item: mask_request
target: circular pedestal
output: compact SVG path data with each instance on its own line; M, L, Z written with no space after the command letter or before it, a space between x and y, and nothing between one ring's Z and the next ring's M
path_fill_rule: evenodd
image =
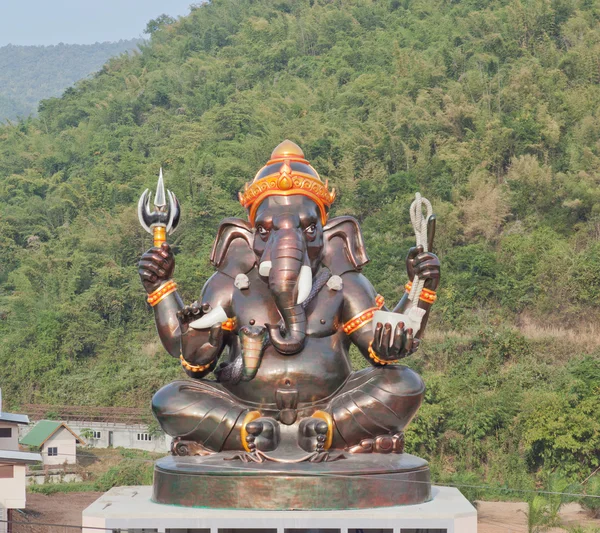
M306 510L358 509L417 504L431 500L430 472L426 460L407 454L345 454L345 458L332 462L287 464L275 462L253 463L225 460L234 454L221 453L205 457L166 457L158 460L155 465L153 492L153 499L156 503L219 509Z

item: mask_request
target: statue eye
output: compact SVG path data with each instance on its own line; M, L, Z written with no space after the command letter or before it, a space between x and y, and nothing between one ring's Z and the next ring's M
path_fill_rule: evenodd
M305 231L309 236L314 236L316 233L316 224L312 224L308 226Z
M267 236L268 232L263 226L259 225L258 227L257 225L257 230L261 237Z

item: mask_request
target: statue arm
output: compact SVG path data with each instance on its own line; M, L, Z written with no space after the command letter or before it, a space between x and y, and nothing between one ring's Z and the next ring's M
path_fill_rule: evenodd
M182 326L181 345L181 353L188 365L207 368L197 371L191 370L184 365L186 372L193 377L200 377L212 371L225 347L231 344L232 333L222 328L223 317L216 316L220 306L229 319L234 317L232 306L233 279L224 274L217 272L208 280L203 288L199 301L180 313ZM201 317L209 319L207 326L199 330L188 325Z
M344 303L342 315L342 319L345 326L352 328L351 324L353 320L372 309L381 307L382 310L388 310L385 305L381 306L377 300L378 294L370 282L364 275L354 271L346 273L342 276L343 281ZM375 366L376 362L369 356L369 347L374 337L374 325L372 319L348 334L351 342L357 346L359 350L366 360Z
M232 316L231 307L231 296L233 285L233 280L224 274L215 273L206 283L202 291L200 300L189 306L185 306L179 294L175 292L168 295L154 307L155 320L160 339L166 350L174 357L179 358L181 354L187 364L184 368L187 374L197 379L209 373L214 367L225 346L229 343L231 334L221 328L221 319L215 322L202 329L195 329L189 326L190 323L204 316L210 319L210 313L221 306L228 317Z
M385 339L385 323L379 329L376 323L365 314L373 310L380 309L384 311L390 310L382 303L382 299L365 276L357 272L350 272L343 275L344 304L343 315L344 325L351 329L348 334L351 342L355 344L363 355L372 365L377 366L402 358L415 352L419 343L418 339L424 330L430 304L420 301L419 306L426 309L426 314L418 335L414 338L411 331L399 328L395 331L390 329ZM407 293L405 294L393 311L397 313L408 307ZM391 335L394 335L394 346L387 349ZM376 353L375 357L370 347L372 342ZM367 320L356 319L361 316ZM354 327L353 322L357 323Z

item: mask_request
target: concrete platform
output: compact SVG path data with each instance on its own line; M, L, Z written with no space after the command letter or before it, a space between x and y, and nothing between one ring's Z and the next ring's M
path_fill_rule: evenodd
M158 504L151 500L152 487L148 486L116 487L103 495L83 512L83 533L99 533L95 528L127 529L131 532L212 533L318 533L477 533L477 511L456 488L432 486L432 500L422 504L371 509L324 511L282 511L205 509Z

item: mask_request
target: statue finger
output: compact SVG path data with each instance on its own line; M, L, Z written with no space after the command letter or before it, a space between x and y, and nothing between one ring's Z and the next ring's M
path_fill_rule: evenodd
M413 334L413 329L411 328L407 328L406 333L406 339L405 343L404 350L405 353L402 355L410 354L413 346L414 337Z
M203 303L201 307L203 314L206 314L211 311L212 308L211 307L209 303L205 302L206 303Z
M376 325L373 338L373 343L372 345L376 352L379 353L379 348L381 344L381 338L383 330L383 324L379 322Z
M436 265L435 261L430 261L426 260L421 262L416 263L414 269L416 274L417 274L427 268L429 268Z
M200 304L196 301L197 302L192 303L190 307L190 310L191 314L195 315L199 315L201 312L201 308Z
M159 254L159 249L157 248L151 248L151 249L147 251L141 256L140 260L152 261L154 257L158 256Z
M415 273L418 274L427 270L439 270L439 264L435 261L427 261L423 263L418 264L420 265L415 266Z
M215 348L220 346L223 336L223 330L220 323L213 325L210 329L208 343Z
M391 349L392 354L397 355L401 355L405 341L404 328L404 322L399 322L396 326L394 333L393 341Z
M435 261L439 262L439 261L438 257L434 254L429 252L423 252L416 257L416 261L417 263L421 263L425 261Z
M382 351L381 354L384 357L388 357L390 349L390 342L392 334L392 329L391 324L387 323L383 328L380 347Z
M143 281L147 281L152 283L156 281L157 280L157 276L155 274L144 269L139 269L139 274Z
M169 261L165 257L158 253L154 253L149 255L149 257L141 258L144 260L149 260L162 267L165 268L168 266Z
M161 246L158 250L161 255L166 258L170 256L172 253L170 245L166 242L163 242Z
M435 279L439 278L440 275L439 270L426 270L418 274L420 278L425 279Z
M415 353L418 349L420 342L421 341L417 338L413 338L412 348L411 348L410 352L408 352L409 355Z
M177 316L182 319L185 319L191 316L191 310L190 306L185 306L177 312Z
M416 247L411 247L408 252L407 259L408 260L414 259L418 254L419 253L417 247L415 246Z
M159 266L154 263L150 261L140 261L138 264L139 269L142 269L147 270L157 275L158 276L164 276L167 272Z

